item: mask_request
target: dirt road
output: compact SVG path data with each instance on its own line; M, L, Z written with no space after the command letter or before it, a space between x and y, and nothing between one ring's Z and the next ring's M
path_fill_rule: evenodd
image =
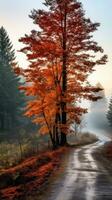
M95 149L101 145L102 145L102 141L98 141L97 143L85 146L78 149L73 149L70 154L67 161L63 164L62 168L64 168L64 170L60 170L56 178L52 180L52 184L51 182L50 187L41 197L41 200L112 200L112 174L109 174L109 173L100 162L100 158L98 163L94 158L93 159L92 153Z

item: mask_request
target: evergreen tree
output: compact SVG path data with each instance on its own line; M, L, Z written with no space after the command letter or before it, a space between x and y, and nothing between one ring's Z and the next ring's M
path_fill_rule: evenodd
M111 97L108 110L107 114L107 118L110 125L112 128L112 97Z
M13 49L12 43L11 43L7 33L5 29L2 26L0 29L0 129L4 130L5 129L13 128L16 125L19 118L19 116L22 110L21 111L21 107L24 101L23 100L24 98L23 93L18 90L18 88L20 84L20 78L18 78L15 74L13 70L13 65L16 65L15 60L15 53Z

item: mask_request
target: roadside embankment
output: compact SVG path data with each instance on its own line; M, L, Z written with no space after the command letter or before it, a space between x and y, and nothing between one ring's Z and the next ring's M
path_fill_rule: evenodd
M93 157L99 162L101 162L104 167L111 173L112 173L112 141L108 141L110 142L107 142L103 145L97 148L98 149L93 152Z

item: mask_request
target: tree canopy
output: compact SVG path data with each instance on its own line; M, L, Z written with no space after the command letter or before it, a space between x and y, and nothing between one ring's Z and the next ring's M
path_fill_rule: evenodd
M76 0L47 0L43 3L47 6L47 10L33 10L30 16L33 20L34 24L37 25L37 30L32 30L30 35L26 35L20 39L20 42L24 43L25 47L20 51L26 54L29 64L28 68L26 69L16 67L15 72L24 76L26 80L27 85L19 88L25 91L26 95L35 97L29 101L26 108L26 116L33 117L33 122L41 124L40 133L43 134L49 134L54 147L66 144L66 135L72 131L71 126L74 122L79 123L82 115L88 111L77 103L84 99L95 101L101 97L94 95L95 92L99 92L101 88L92 86L88 81L88 77L95 69L95 65L104 65L108 58L103 53L103 50L93 38L93 32L96 31L100 24L98 23L93 23L90 19L85 17L85 13L81 3ZM103 54L98 60L97 52Z

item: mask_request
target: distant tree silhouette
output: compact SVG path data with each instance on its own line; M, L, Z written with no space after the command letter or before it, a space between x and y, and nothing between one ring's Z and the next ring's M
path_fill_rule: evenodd
M110 125L111 128L112 126L112 97L111 97L108 109L107 116L108 121Z

